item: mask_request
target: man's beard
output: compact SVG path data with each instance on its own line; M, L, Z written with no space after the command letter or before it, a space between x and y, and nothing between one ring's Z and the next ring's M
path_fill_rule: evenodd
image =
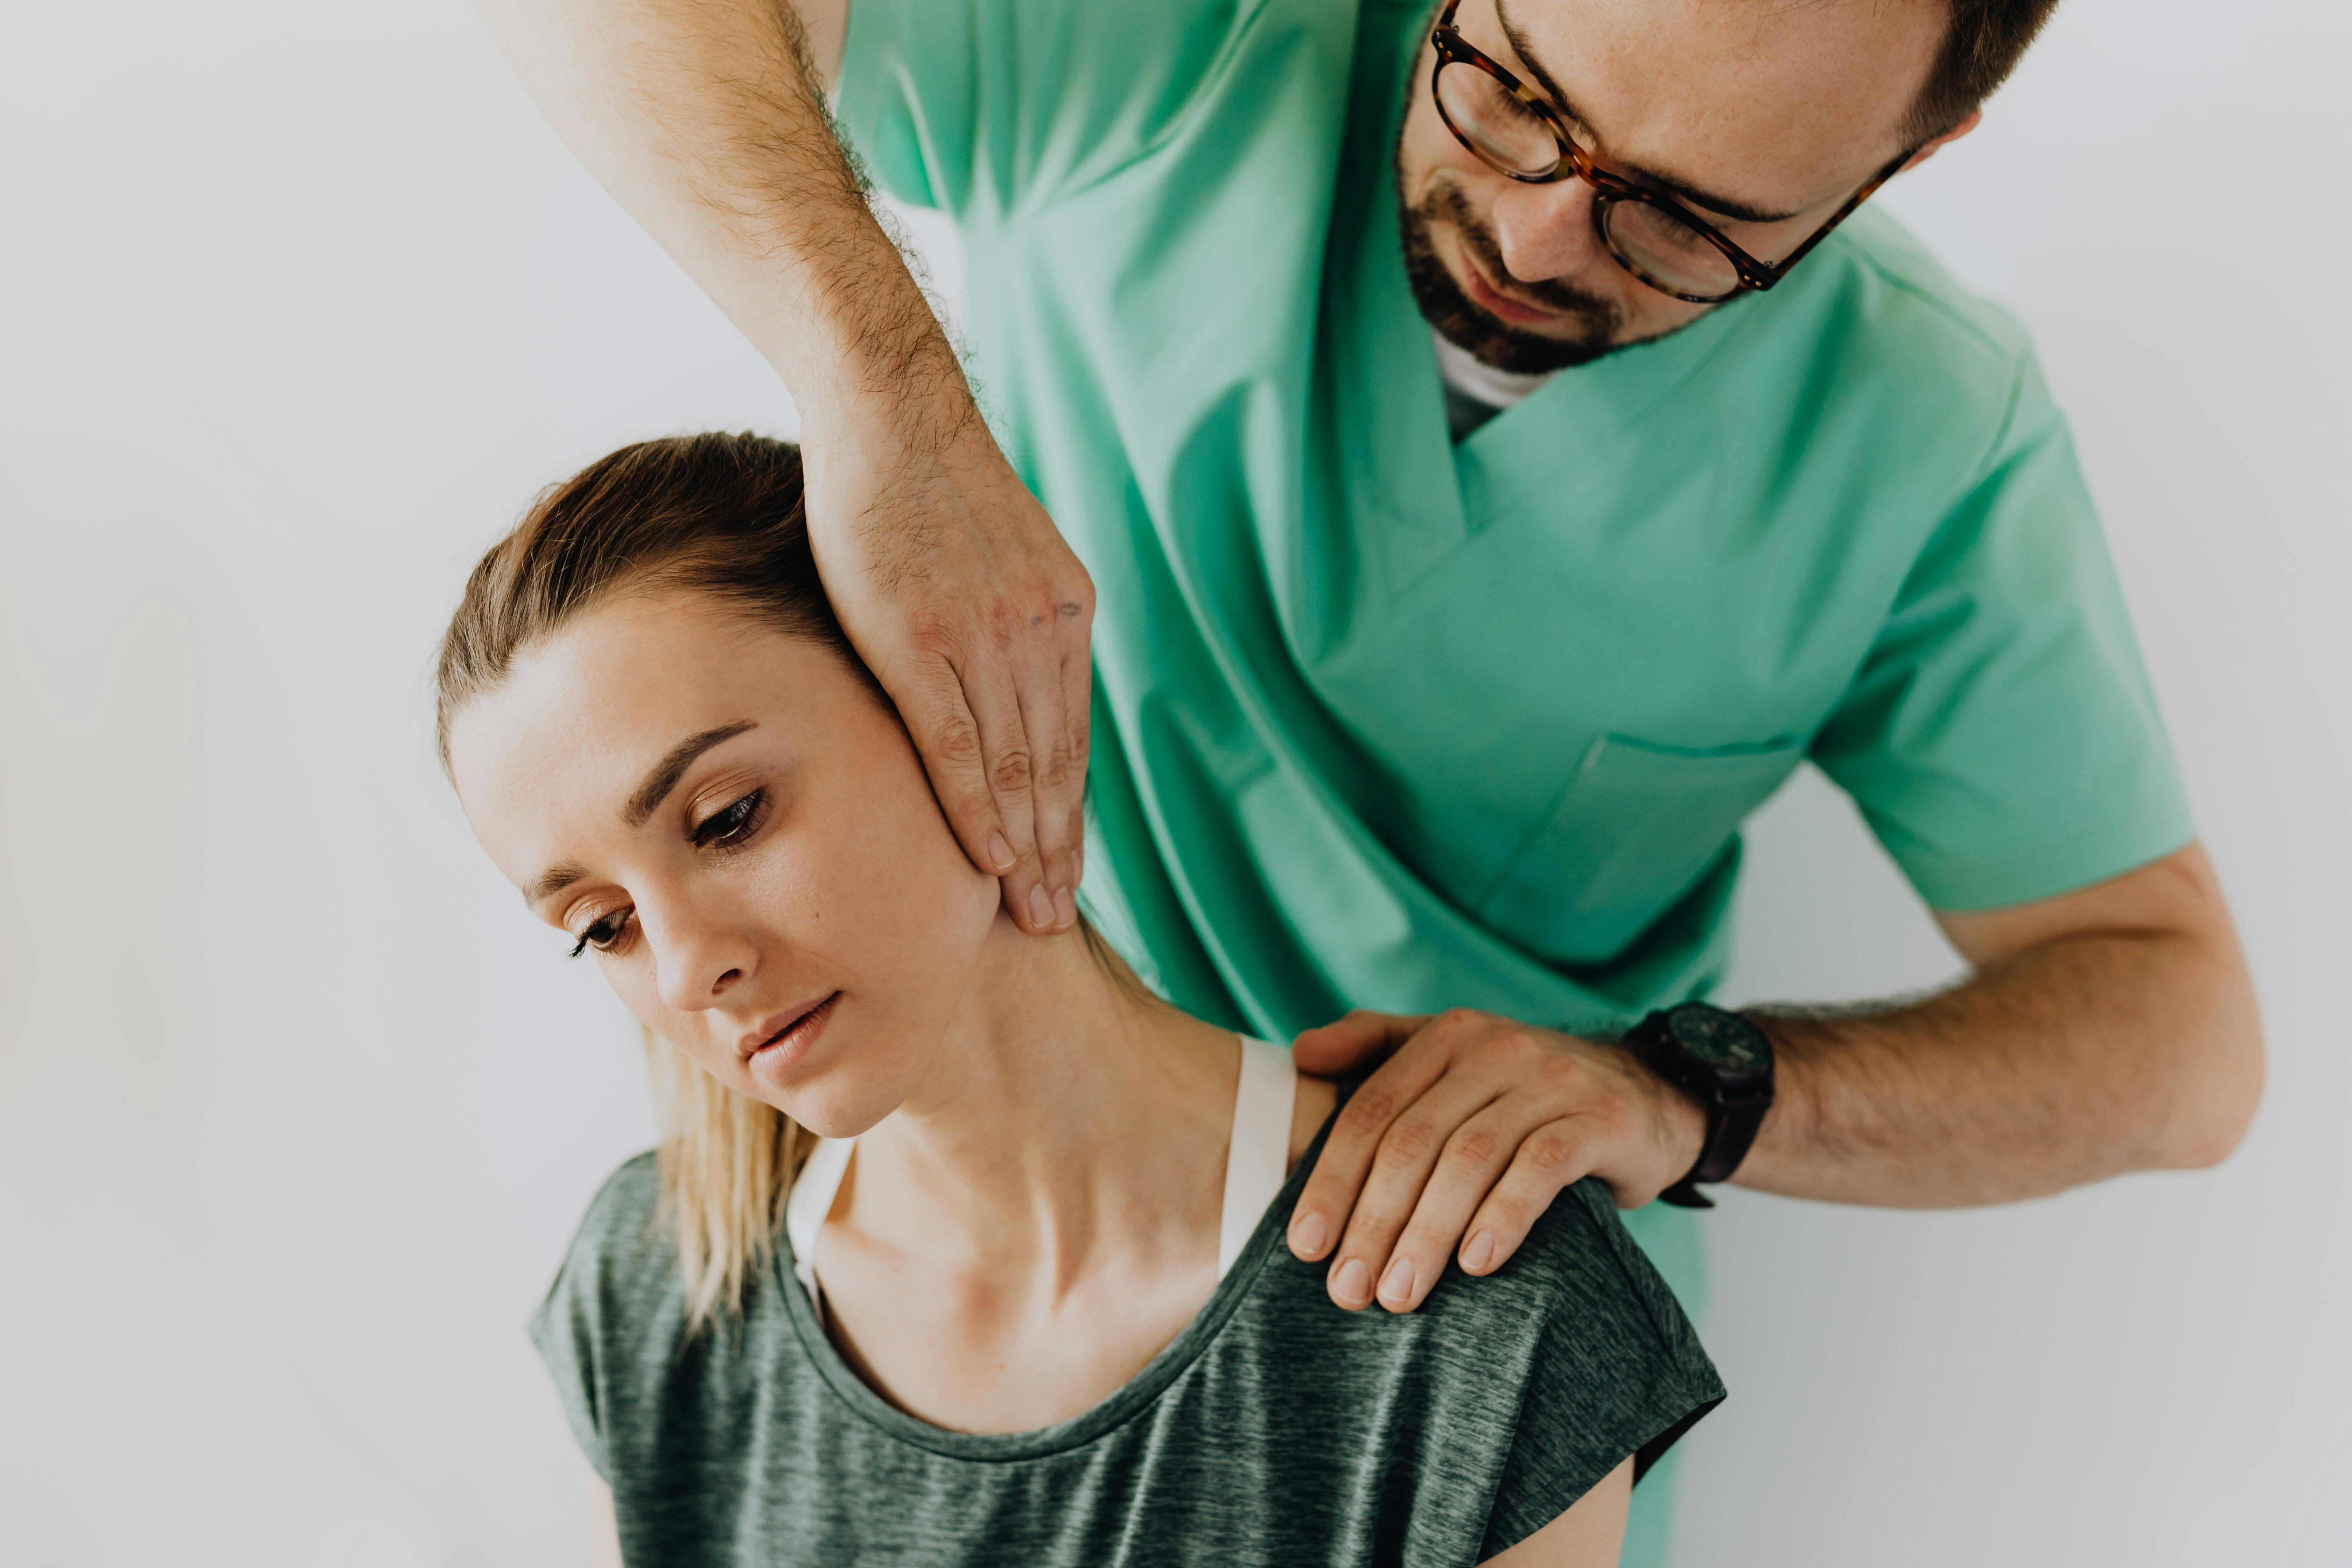
M1441 175L1418 205L1400 204L1400 226L1409 281L1420 310L1441 335L1491 367L1516 374L1540 374L1591 362L1620 346L1614 340L1625 319L1622 307L1559 279L1528 282L1512 279L1517 294L1539 306L1561 311L1581 325L1576 335L1559 339L1515 330L1471 300L1437 257L1431 230L1441 219L1453 225L1463 247L1496 279L1511 279L1496 242L1454 184Z

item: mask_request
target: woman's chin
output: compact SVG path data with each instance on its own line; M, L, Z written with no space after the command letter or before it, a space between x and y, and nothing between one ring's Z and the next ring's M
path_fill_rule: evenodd
M780 1071L762 1071L756 1059L751 1067L751 1096L778 1109L801 1126L824 1138L838 1139L857 1136L887 1117L903 1097L896 1084L886 1083L871 1069L876 1064L856 1052L830 1049Z

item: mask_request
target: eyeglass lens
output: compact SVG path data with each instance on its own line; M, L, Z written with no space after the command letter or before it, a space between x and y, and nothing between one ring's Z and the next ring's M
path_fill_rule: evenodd
M1664 209L1642 201L1626 199L1609 202L1602 212L1602 230L1612 250L1651 281L1675 294L1708 299L1725 298L1738 290L1741 278L1730 259L1703 235Z
M1485 159L1505 172L1538 177L1550 173L1561 161L1560 148L1549 123L1490 73L1466 61L1449 61L1439 69L1435 82L1436 96L1452 127Z
M1483 159L1503 172L1537 179L1551 174L1564 159L1551 124L1489 72L1467 61L1449 61L1439 69L1433 86L1440 106L1452 127ZM1672 293L1710 299L1724 298L1738 290L1741 279L1729 258L1693 227L1661 207L1629 198L1608 201L1602 211L1602 229L1612 250L1640 276Z

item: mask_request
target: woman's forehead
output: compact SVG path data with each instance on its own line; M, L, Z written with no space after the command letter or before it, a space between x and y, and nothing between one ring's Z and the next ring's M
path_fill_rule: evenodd
M795 692L809 689L794 656L798 640L747 626L734 617L656 602L635 601L598 608L520 652L501 681L463 705L449 726L451 770L462 803L486 848L511 877L536 876L509 863L549 852L548 838L593 837L625 827L629 803L652 769L688 738L730 727L784 721Z

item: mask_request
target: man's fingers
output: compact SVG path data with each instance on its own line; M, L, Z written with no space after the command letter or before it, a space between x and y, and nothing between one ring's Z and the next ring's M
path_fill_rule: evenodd
M1034 795L1034 771L1027 728L1007 660L984 655L967 658L961 668L949 667L960 684L958 695L969 710L979 753L977 771L989 800L992 833L982 833L974 863L1003 878L1005 907L1023 929L1036 934L1054 931L1057 918L1036 854ZM958 822L958 834L971 853L971 840ZM1009 850L1013 864L1003 868L1003 855ZM951 821L957 807L949 805Z
M1069 782L1066 793L1066 811L1072 856L1069 885L1074 894L1083 882L1085 834L1085 784L1090 761L1091 710L1091 659L1081 627L1079 646L1064 658L1062 673L1065 692L1064 728Z
M1431 1021L1428 1016L1401 1016L1356 1009L1334 1023L1303 1032L1293 1042L1293 1058L1300 1070L1321 1077L1342 1077L1383 1052L1400 1047Z
M1374 1269L1379 1304L1392 1312L1417 1309L1436 1283L1479 1205L1504 1172L1524 1131L1506 1103L1497 1101L1479 1110L1449 1136L1408 1219L1384 1263Z
M1440 1078L1396 1117L1381 1139L1328 1269L1328 1287L1335 1302L1351 1310L1370 1305L1376 1294L1414 1296L1413 1281L1391 1278L1397 1241L1413 1215L1452 1136L1494 1100L1495 1090L1457 1071Z
M942 810L967 855L986 875L1000 876L1018 865L1019 853L1013 846L984 771L982 731L967 701L963 682L952 665L942 658L926 658L913 668L880 668L874 671L897 706L921 758Z
M1446 1064L1442 1052L1400 1053L1360 1086L1339 1111L1294 1212L1287 1235L1295 1256L1314 1262L1328 1255L1348 1221L1382 1140L1395 1117L1413 1103L1443 1073Z
M1473 1275L1490 1274L1517 1252L1536 1222L1563 1190L1593 1172L1594 1130L1581 1119L1570 1117L1552 1121L1535 1130L1521 1142L1508 1166L1469 1222L1460 1247L1460 1260L1465 1271Z
M1073 777L1060 673L1047 658L1026 658L1019 695L1021 718L1035 760L1031 795L1033 827L1041 889L1047 894L1053 914L1051 930L1066 930L1076 922L1076 842L1071 834L1071 789Z

